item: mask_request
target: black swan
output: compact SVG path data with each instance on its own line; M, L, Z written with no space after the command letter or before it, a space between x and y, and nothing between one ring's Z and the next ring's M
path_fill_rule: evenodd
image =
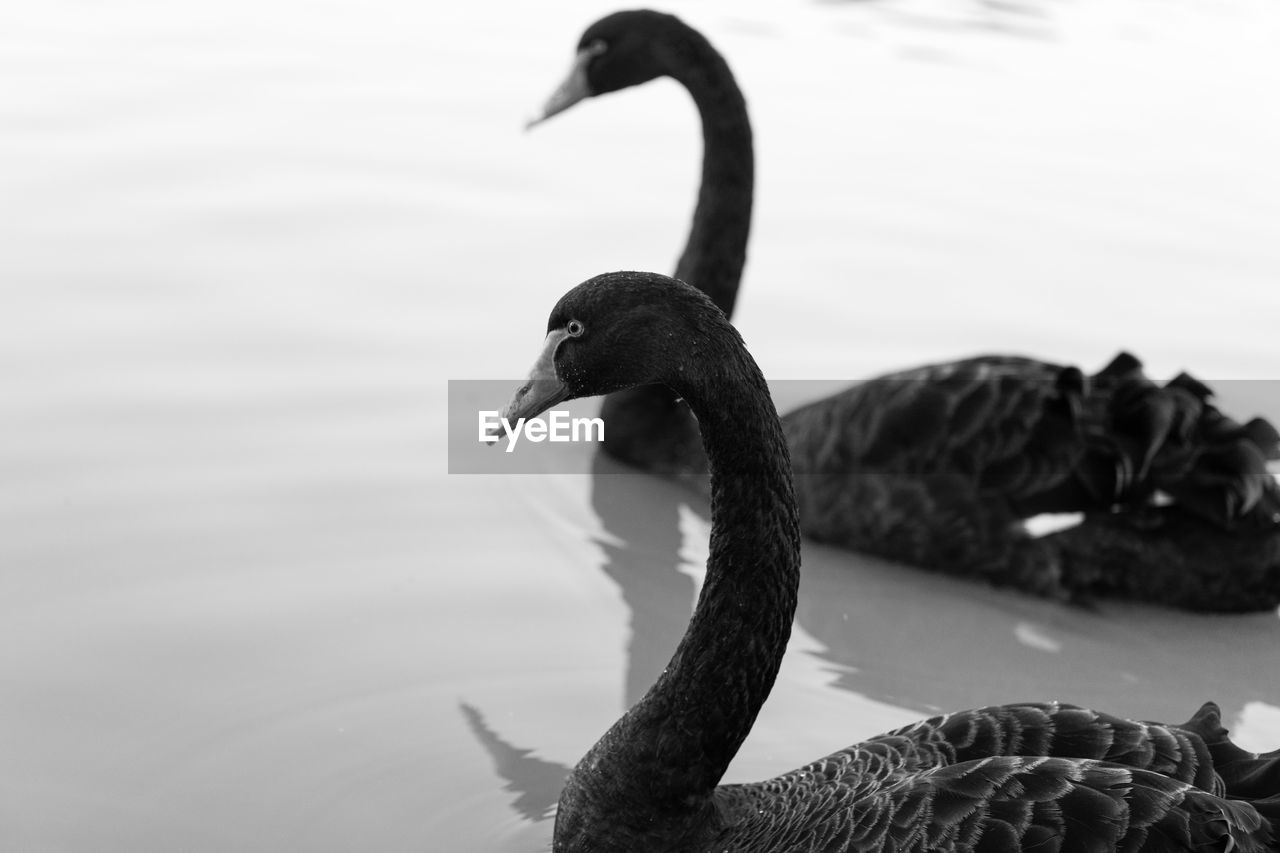
M1072 601L1117 596L1201 610L1238 611L1269 609L1280 605L1280 491L1265 462L1280 457L1280 433L1260 417L1241 425L1214 408L1209 387L1184 374L1161 387L1144 376L1139 360L1123 352L1097 374L1028 358L993 355L922 367L881 377L790 413L782 419L796 474L802 530L814 539L895 560ZM687 87L701 115L704 140L702 175L693 224L674 276L700 287L730 316L745 262L753 195L753 138L744 99L726 62L705 37L673 16L646 10L610 14L584 31L572 70L534 124L589 98L668 75ZM600 410L606 424L605 452L644 470L705 484L706 461L689 408L664 388L644 387L608 395ZM1049 536L1032 538L1023 523L1035 514L1085 512L1083 524Z
M917 850L1278 850L1272 833L1280 814L1280 751L1259 757L1231 745L1210 704L1182 728L1138 723L1057 704L1003 706L941 717L877 737L765 782L719 786L719 780L746 737L774 682L788 641L799 583L800 527L786 438L762 374L733 326L703 292L654 273L613 273L590 279L563 296L551 313L543 346L530 377L502 412L510 420L533 417L563 401L657 382L681 397L698 418L710 472L712 526L704 585L693 616L669 664L648 692L596 743L570 774L560 797L552 843L555 853L659 851L757 853Z

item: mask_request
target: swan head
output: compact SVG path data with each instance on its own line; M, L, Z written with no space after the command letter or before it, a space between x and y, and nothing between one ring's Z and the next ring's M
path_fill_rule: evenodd
M680 50L680 39L688 34L698 38L697 33L674 16L649 10L615 12L595 22L582 34L570 73L543 106L542 112L527 124L531 127L565 110L587 98L641 84L671 73L674 59Z
M511 421L535 417L558 403L575 398L601 395L645 384L666 384L678 393L724 359L724 355L742 346L741 340L720 309L698 289L662 274L642 272L614 272L591 278L566 293L551 311L544 342L527 381L519 388L501 415Z

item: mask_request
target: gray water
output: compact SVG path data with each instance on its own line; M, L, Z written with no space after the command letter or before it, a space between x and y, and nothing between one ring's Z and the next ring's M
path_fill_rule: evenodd
M625 474L577 447L577 472L508 477L447 474L447 380L519 378L534 356L551 303L570 285L607 268L672 269L687 227L699 157L696 117L684 93L666 81L584 105L527 135L519 129L566 69L581 28L612 7L590 2L468 4L228 2L206 7L119 1L38 4L9 15L0 37L0 218L0 350L0 838L11 851L542 850L562 774L663 666L692 607L706 553L706 510L669 484ZM1096 368L1125 346L1162 377L1186 368L1219 387L1227 410L1280 418L1274 338L1280 313L1278 15L1265 1L776 3L711 0L674 6L726 53L747 93L757 132L760 192L738 324L770 378L839 381L978 351L1022 351ZM1058 698L1133 716L1178 720L1214 697L1242 744L1280 746L1277 616L1197 617L1117 604L1086 613L808 546L797 628L780 681L730 778L759 779L926 713L1003 701Z

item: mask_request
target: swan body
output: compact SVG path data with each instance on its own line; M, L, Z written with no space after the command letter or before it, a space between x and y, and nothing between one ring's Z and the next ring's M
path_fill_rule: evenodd
M1186 374L1161 386L1144 376L1140 360L1123 352L1099 372L1087 377L1079 368L1016 356L988 355L885 375L789 413L782 421L796 471L802 530L818 540L908 563L1072 601L1115 595L1201 610L1239 611L1280 606L1280 488L1267 470L1267 460L1280 458L1280 434L1262 418L1239 424L1213 406L1210 389ZM754 153L746 103L725 60L701 34L674 17L646 10L610 14L584 31L572 72L545 107L539 122L585 99L669 75L688 89L701 115L704 144L702 178L690 233L674 275L704 290L726 315L731 315L745 262L753 195ZM708 466L689 406L664 387L648 386L608 394L602 406L608 454L642 469L702 484ZM1084 523L1058 534L1034 539L1026 532L1025 519L1044 512L1085 513Z
M780 667L796 605L800 558L799 520L787 442L761 373L723 313L700 290L652 273L615 273L594 278L568 292L552 311L543 348L531 375L502 413L509 419L534 416L563 400L660 382L688 403L701 428L710 474L712 521L705 581L694 614L668 666L644 696L595 744L569 775L558 806L553 845L555 853L648 851L763 853L924 850L1276 850L1273 821L1280 819L1280 752L1258 756L1232 745L1211 704L1182 726L1133 722L1058 703L1000 706L939 717L881 735L762 783L718 786L723 773L749 732Z
M782 419L794 459L804 531L817 540L1066 600L1112 595L1210 610L1261 610L1280 604L1280 492L1265 465L1278 440L1270 424L1258 418L1242 426L1215 409L1203 385L1185 374L1160 387L1146 378L1137 359L1123 353L1090 377L1072 367L1012 356L986 356L906 371L866 382L790 413ZM1025 533L1024 520L1042 513L1089 513L1081 525L1036 539Z

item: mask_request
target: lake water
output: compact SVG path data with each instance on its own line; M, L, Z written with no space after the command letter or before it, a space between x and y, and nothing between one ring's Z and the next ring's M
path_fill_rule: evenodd
M527 135L520 128L565 72L581 29L612 7L594 3L227 2L207 6L114 0L27 4L0 31L0 186L4 189L0 319L0 842L14 852L545 850L561 776L666 662L694 601L706 552L706 510L674 486L619 470L578 447L573 474L450 476L446 451L448 379L518 379L533 358L552 302L584 277L613 268L672 269L688 225L700 156L696 117L685 94L668 80L584 105ZM1279 14L1268 0L806 3L705 1L673 7L725 52L747 93L757 134L759 194L738 325L770 378L840 381L975 351L1022 351L1096 368L1125 346L1162 377L1186 367L1217 386L1229 411L1280 418L1275 337L1280 313ZM1052 697L1139 717L1180 720L1214 697L1240 742L1255 749L1280 747L1280 623L1275 614L1211 618L1115 604L1087 613L808 546L795 636L777 687L729 778L758 779L937 710Z

